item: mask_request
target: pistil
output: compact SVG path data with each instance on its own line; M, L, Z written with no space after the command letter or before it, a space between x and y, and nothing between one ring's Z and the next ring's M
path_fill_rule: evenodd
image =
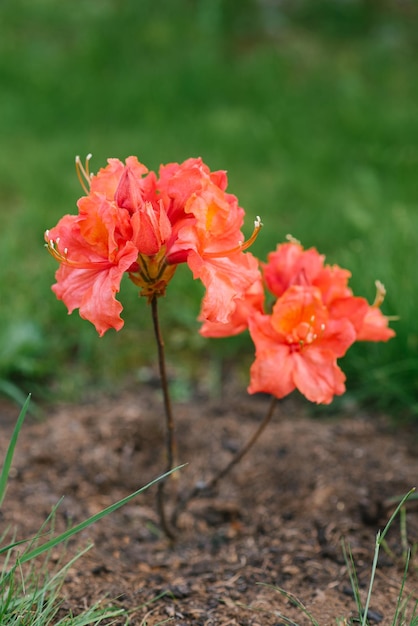
M221 258L232 254L238 252L242 252L248 249L255 241L263 225L259 216L258 215L254 223L254 228L252 233L248 240L241 242L239 242L237 246L228 250L219 251L213 252L204 252L203 257L206 258Z

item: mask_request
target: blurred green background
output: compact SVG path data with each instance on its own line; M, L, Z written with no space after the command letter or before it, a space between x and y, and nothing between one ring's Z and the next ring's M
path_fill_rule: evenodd
M92 172L103 166L107 158L134 154L152 170L161 164L200 155L211 169L228 169L229 186L247 212L246 235L251 232L254 215L261 215L265 226L252 251L262 258L290 233L307 247L316 246L329 260L353 271L353 291L373 301L375 278L381 279L389 292L382 311L401 318L393 324L398 337L386 344L357 344L340 363L348 376L346 398L386 410L399 417L418 413L418 262L418 3L365 0L87 0L81 3L52 0L2 0L0 7L0 238L0 389L5 393L32 391L36 397L79 399L92 390L117 389L147 377L155 356L147 307L128 280L124 281L120 297L124 306L125 328L99 339L92 325L67 312L50 290L57 264L43 248L43 232L67 213L76 213L76 200L83 194L74 171L74 157L93 153ZM234 364L250 364L253 347L246 336L228 340L204 340L197 335L200 288L186 268L180 268L160 306L170 365L175 375L175 394L186 396L200 375L210 388Z

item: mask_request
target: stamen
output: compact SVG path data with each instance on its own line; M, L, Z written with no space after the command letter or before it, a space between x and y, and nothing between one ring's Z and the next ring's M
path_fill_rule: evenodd
M89 169L89 162L93 155L90 152L86 157L85 163L84 167L82 164L79 156L76 156L75 161L77 176L82 187L86 194L88 195L89 191L91 176ZM85 181L88 183L86 187Z
M386 295L386 290L383 284L378 280L375 281L376 290L376 294L375 299L372 306L377 308L380 307L383 302Z
M315 320L315 315L312 315L309 321L309 325L305 337L299 339L298 341L300 349L304 349L305 345L309 345L313 343L319 339L323 334L326 328L326 324L321 322L319 329L319 333L315 331L313 324L314 324Z
M292 234L287 234L285 238L285 239L291 243L301 245L299 240L298 240L291 235Z
M68 258L68 249L66 246L61 253L58 247L59 237L55 240L49 239L45 246L48 251L59 263L75 269L92 269L97 270L110 268L109 267L113 264L107 260L100 261L91 261L87 260L75 261ZM47 234L50 231L46 231Z
M59 243L59 238L56 240L49 239L45 246L50 254L60 263L68 264L67 255L68 251L66 247L64 250L64 254L61 253L57 247L58 241ZM48 236L49 231L46 232L47 236Z
M206 258L219 258L227 256L236 252L244 251L250 247L255 241L263 225L259 216L258 215L254 223L254 228L252 233L248 240L243 242L239 242L237 246L228 250L216 252L206 252L202 255Z

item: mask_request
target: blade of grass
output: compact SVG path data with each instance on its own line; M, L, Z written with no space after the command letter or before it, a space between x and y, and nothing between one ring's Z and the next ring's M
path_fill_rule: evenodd
M371 573L368 591L364 611L362 615L362 623L361 621L362 626L366 626L367 622L367 616L371 599L372 591L376 572L380 546L381 544L381 534L379 530L376 536L375 549L374 553Z
M414 486L400 501L398 505L387 523L384 529L380 535L380 543L383 540L395 518L399 512L404 503L412 496L412 498L415 491L417 490Z
M400 511L400 532L401 536L402 554L403 559L405 562L407 557L410 558L410 551L408 545L407 529L406 520L406 507L402 507Z
M14 542L7 545L2 548L0 548L0 555L8 552L18 546L29 542L32 541L32 538L28 539L25 539Z
M27 398L26 394L22 391L16 385L9 381L4 379L0 379L0 394L4 395L8 397L12 400L18 405L23 406ZM30 408L30 413L35 416L39 413L39 409L32 401L32 405Z
M414 607L410 622L410 625L413 626L417 626L418 624L418 600L417 600L414 605Z
M170 471L153 480L146 485L124 498L104 509L103 510L64 532L58 536L35 548L25 553L19 557L20 563L24 563L34 558L47 551L85 529L96 522L120 508L129 502L134 498L155 484L164 479L174 472L184 467L184 464L174 468Z
M298 598L291 593L281 588L278 588L279 592L283 595L297 608L307 617L314 626L319 626L319 624L312 615Z
M16 547L23 544L33 544L38 541L43 537L41 536L50 535L50 530L46 530L48 526L50 521L54 519L56 512L64 498L62 496L54 506L49 514L46 518L37 532L34 536L29 538L13 542L1 548L0 549L0 555L8 552L12 550Z
M18 437L29 406L31 396L29 394L20 412L11 438L9 444L0 477L0 509L3 502L7 486L7 482Z
M341 541L343 555L347 568L350 580L350 582L353 592L359 616L363 616L363 609L361 601L357 571L355 565L354 560L350 546L347 546L344 540Z
M403 505L413 492L415 492L415 488L412 488L401 500L390 518L382 532L378 531L376 538L375 549L370 580L366 602L362 619L362 626L366 626L367 622L367 615L371 599L372 591L377 567L377 563L380 547L384 539L396 516L397 516Z
M395 626L398 624L398 619L400 611L402 598L406 581L410 560L411 555L409 550L406 556L404 571L402 579L401 586L397 601L394 617L392 622L393 626ZM402 624L404 619L400 618L399 623Z
M385 503L390 504L394 504L400 501L404 496L398 496L400 495L396 496L390 497L385 501ZM418 493L415 493L415 489L412 489L408 498L409 501L418 500Z
M309 620L314 626L319 626L319 624L316 620L300 600L293 594L280 587L275 586L270 584L261 583L257 583L258 585L267 587L279 592L282 595L294 606L302 612ZM297 624L285 617L282 617L289 623L293 625L293 626L297 626Z

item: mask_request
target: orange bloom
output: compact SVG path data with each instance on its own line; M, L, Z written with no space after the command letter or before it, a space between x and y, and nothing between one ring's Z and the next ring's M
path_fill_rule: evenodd
M364 298L355 297L348 285L350 272L338 266L324 265L325 257L312 248L305 251L299 243L293 241L277 246L276 250L268 255L268 262L262 265L264 279L268 288L277 298L270 315L264 313L264 298L262 282L258 280L241 292L234 311L227 323L212 322L206 319L201 330L202 335L213 337L222 337L239 333L248 327L256 348L256 357L251 369L250 393L262 392L270 393L281 399L296 388L311 401L319 403L330 403L335 395L339 395L345 392L345 376L336 362L356 340L381 341L389 338L395 334L388 326L388 319L379 310L384 294L383 286L378 285L378 295L372 307Z
M268 262L263 267L263 273L267 286L272 293L279 297L290 287L294 285L307 286L315 286L320 290L322 301L327 306L330 316L337 319L348 318L356 331L356 339L370 341L385 341L394 336L394 331L388 327L388 318L383 315L379 308L383 301L383 291L379 292L376 301L370 306L366 299L354 296L348 285L351 274L348 270L336 266L324 265L325 257L321 255L313 248L306 250L296 241L278 245L276 250L268 255Z
M278 244L276 250L268 254L267 263L263 265L263 275L269 291L277 297L280 297L287 289L293 285L311 285L323 266L325 257L321 255L313 248L305 251L299 243L293 242Z
M201 280L206 289L199 318L201 321L228 324L237 306L253 283L261 280L258 263L252 256L244 252L254 241L261 227L259 218L255 221L253 235L245 242L241 229L245 212L238 204L236 196L226 193L227 177L224 171L211 172L201 159L189 159L181 165L171 164L160 169L158 182L159 190L169 198L170 204L167 215L176 217L174 229L177 235L167 253L167 263L178 263L185 260L193 273L193 278Z
M252 237L245 243L241 230L244 213L235 196L226 193L227 180L225 171L213 172L199 159L190 159L179 165L174 163L161 167L159 178L136 159L132 155L123 163L117 159L108 159L108 165L93 176L89 174L87 160L85 169L77 159L77 172L87 194L78 201L78 215L67 215L52 229L45 233L47 249L60 263L53 291L65 303L70 313L78 307L81 316L94 324L101 336L110 328L120 329L124 324L120 316L123 307L116 299L122 277L126 273L148 299L164 294L178 263L186 262L192 270L195 278L200 278L207 289L200 319L227 324L237 305L251 284L259 278L258 266L247 259L245 251L257 234L261 224L257 222Z
M318 403L330 403L335 395L341 395L345 390L345 377L337 364L337 358L342 357L356 338L353 326L347 319L336 320L331 318L326 307L323 303L319 289L311 286L292 286L276 301L271 315L256 313L252 315L249 321L250 333L256 347L256 357L251 369L251 381L248 389L250 393L263 392L272 394L279 398L284 397L297 388L308 400Z

